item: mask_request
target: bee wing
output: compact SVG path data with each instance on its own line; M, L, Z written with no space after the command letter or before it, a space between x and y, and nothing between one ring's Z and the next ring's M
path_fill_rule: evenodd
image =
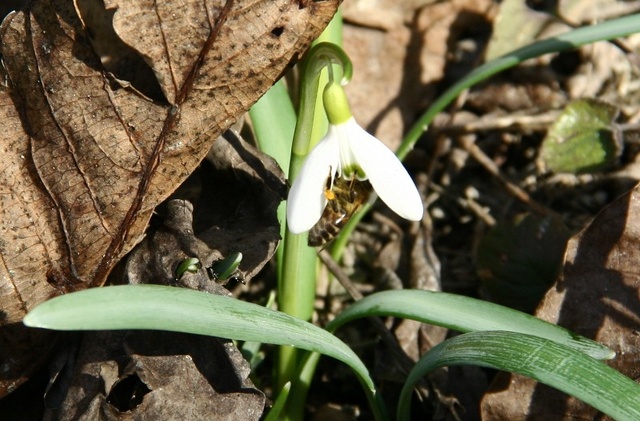
M337 170L339 155L339 147L337 139L329 132L314 148L308 155L289 192L287 208L287 221L289 230L296 235L311 229L320 218L327 202L324 192L327 179L331 173Z
M417 221L421 220L424 212L422 201L418 191L413 181L403 165L391 150L376 138L365 131L354 122L349 139L349 145L354 156L369 180L373 188L385 204L400 216L408 220Z

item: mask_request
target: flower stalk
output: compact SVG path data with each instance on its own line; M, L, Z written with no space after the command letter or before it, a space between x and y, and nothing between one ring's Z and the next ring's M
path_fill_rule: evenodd
M316 99L322 70L331 65L336 64L341 65L344 79L350 79L352 72L351 62L344 52L333 43L319 43L310 50L305 59L300 96L298 119L294 133L289 171L289 180L296 178L311 147ZM310 276L310 271L314 273L317 265L317 257L315 249L307 247L307 233L293 233L288 229L285 233L282 270L279 277L278 296L279 310L304 320L310 320L313 311L315 296L315 275ZM291 380L295 379L299 361L296 350L284 346L280 352L278 366L279 388Z

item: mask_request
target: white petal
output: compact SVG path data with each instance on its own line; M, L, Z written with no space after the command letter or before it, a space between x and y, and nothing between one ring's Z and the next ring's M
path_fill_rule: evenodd
M349 131L351 131L348 142L353 154L356 158L357 162L364 171L373 188L385 204L400 216L408 220L417 221L422 219L424 209L421 198L413 181L402 164L392 151L376 138L365 131L353 121Z
M320 218L327 202L324 192L327 179L332 171L337 171L339 148L337 139L331 131L319 142L309 154L304 162L302 167L289 192L287 208L287 221L289 230L293 233L298 234L310 230Z

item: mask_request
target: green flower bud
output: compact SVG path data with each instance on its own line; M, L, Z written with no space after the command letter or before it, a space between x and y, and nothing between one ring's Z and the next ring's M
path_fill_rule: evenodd
M344 88L338 82L329 82L326 86L323 93L323 101L326 113L330 124L337 125L344 123L352 117Z

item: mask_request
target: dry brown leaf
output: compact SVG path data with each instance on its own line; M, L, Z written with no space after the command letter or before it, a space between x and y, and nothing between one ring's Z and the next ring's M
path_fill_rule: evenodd
M174 420L195 421L205 419L234 421L258 420L264 411L265 397L248 378L250 370L249 365L232 343L216 338L170 332L130 331L88 332L83 334L82 345L71 360L75 363L63 389L65 393L54 396L51 389L47 396L49 408L45 418L60 420Z
M592 0L588 1L580 0L565 0L557 2L557 6L559 15L576 25L608 20L617 17L629 14L636 13L640 8L640 2L636 0ZM554 4L550 2L546 4Z
M193 289L217 293L215 282L206 275L205 268L234 253L241 252L243 256L236 275L248 283L273 256L280 239L280 227L276 214L278 206L286 195L287 187L284 175L274 160L243 140L234 130L230 129L214 143L203 165L166 201L156 211L163 224L148 230L145 239L135 247L126 259L125 275L115 279L127 279L129 283L154 283L176 285L175 269L182 260L189 257L197 257L203 266L198 276L186 273L177 284ZM189 200L174 200L182 197Z
M0 88L0 117L4 123L0 141L3 159L1 166L0 241L0 309L2 317L0 396L9 392L22 381L21 377L43 353L35 355L7 329L9 325L20 331L19 322L30 308L54 295L91 286L101 286L116 262L140 240L152 210L194 170L218 135L251 106L324 28L337 7L338 0L293 2L285 0L258 3L251 1L167 2L107 2L107 7L120 7L113 16L115 31L152 69L164 97L119 75L107 72L94 49L102 35L90 19L82 20L75 10L94 10L84 2L58 1L42 0L32 3L29 10L9 16L1 27L4 84Z
M64 360L66 355L81 355L67 360L63 369L54 367L52 371L58 371L52 393L47 393L47 407L56 419L94 419L104 412L106 419L125 419L131 415L147 419L208 419L242 420L259 419L264 407L264 396L248 382L249 367L233 343L216 339L183 334L133 331L124 336L120 333L100 332L83 334L81 343L67 342L60 348L54 361ZM162 215L163 225L152 224L145 237L127 256L125 265L119 265L125 273L113 273L118 280L125 279L131 284L148 283L175 285L219 295L232 295L229 291L209 278L205 268L223 257L219 247L211 247L195 235L193 227L193 206L188 200L171 199L158 206L156 213ZM282 197L269 191L259 174L255 174L254 188L262 188L262 194L254 194L257 203L247 199L250 185L227 180L226 184L243 194L231 195L224 189L216 190L218 200L198 201L214 224L228 224L219 236L209 236L219 242L249 231L255 232L245 240L234 241L230 244L244 252L241 268L242 277L247 280L272 257L279 235L275 210ZM176 279L175 269L185 257L199 257L203 266L195 273L187 272ZM231 167L239 172L241 167L250 170L248 162L229 152L218 158L227 162L237 158ZM238 218L229 218L207 202L222 203L238 214ZM242 216L255 207L266 213L248 225ZM184 194L186 186L203 171L203 167L173 195ZM215 144L214 150L227 143L229 130ZM249 203L238 211L238 197ZM206 190L203 198L215 198L216 194ZM211 173L218 175L219 169L200 176L211 178ZM273 174L283 188L285 182ZM273 231L270 238L260 234ZM265 211L273 207L271 216Z
M194 235L193 226L193 205L185 200L169 200L161 206L164 216L162 226L151 231L134 249L127 257L122 271L114 270L114 275L130 284L157 284L179 286L220 295L230 295L229 291L211 280L206 274L205 267L224 257L216 250L212 250L201 240ZM176 268L183 259L193 257L201 259L201 270L196 273L187 272L181 277L176 278Z
M483 50L481 45L468 46L476 42L473 33L485 31L488 35L490 29L489 22L496 4L490 0L459 0L430 2L425 0L402 2L377 1L373 8L369 2L360 1L345 8L345 20L355 22L355 25L344 25L344 47L353 62L355 71L352 82L346 87L356 120L386 143L392 150L397 148L404 134L415 121L417 113L426 108L438 94L442 80L459 77L472 70L471 61ZM462 63L456 55L465 55ZM368 12L375 8L378 13Z
M607 345L616 352L617 357L607 363L633 380L640 378L640 369L637 362L640 357L640 292L640 280L637 275L640 256L640 185L603 210L587 228L570 240L567 249L563 274L556 286L549 291L536 312L537 316ZM482 409L484 419L498 420L529 419L606 419L594 409L576 399L524 377L502 373L494 383L492 390L483 398Z
M277 207L286 196L287 186L284 174L273 158L267 156L245 141L234 130L229 130L211 149L206 159L216 170L211 184L216 186L216 194L203 194L203 201L208 200L207 206L200 207L212 222L198 235L210 248L218 250L225 256L240 251L244 254L239 268L246 280L253 278L264 266L275 252L280 238L280 229L277 217Z

